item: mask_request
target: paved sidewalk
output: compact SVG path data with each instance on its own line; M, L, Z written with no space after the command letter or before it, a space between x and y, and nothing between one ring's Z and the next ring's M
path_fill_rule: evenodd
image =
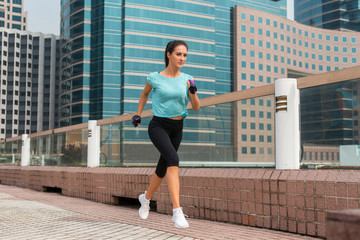
M309 237L283 232L237 225L194 219L188 219L191 228L185 229L175 229L170 215L158 214L151 211L148 220L141 220L138 216L138 209L102 204L78 198L73 198L54 193L39 192L28 189L0 184L0 239L9 240L25 240L60 239L64 240L77 239L85 240L90 239L98 240L109 239L181 239L185 240L198 239L240 239L244 240L255 239L276 239L280 240L317 239Z

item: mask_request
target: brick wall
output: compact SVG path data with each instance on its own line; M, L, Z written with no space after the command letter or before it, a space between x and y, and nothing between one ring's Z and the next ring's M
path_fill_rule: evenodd
M288 170L246 169L184 168L180 170L181 193L180 200L185 213L191 217L267 228L321 237L326 237L326 211L353 209L360 207L360 171L350 170ZM0 166L0 184L13 185L43 191L45 187L61 187L63 195L82 198L109 204L118 204L118 197L137 198L146 188L154 171L152 168L87 168L65 167L30 167ZM161 213L171 213L172 206L166 183L164 183L152 199L157 202L157 211Z

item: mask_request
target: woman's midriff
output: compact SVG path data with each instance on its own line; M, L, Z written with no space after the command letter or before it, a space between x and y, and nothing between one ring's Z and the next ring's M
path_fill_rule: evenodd
M169 118L169 119L176 120L182 120L183 118L183 117L181 114L180 116L174 117Z

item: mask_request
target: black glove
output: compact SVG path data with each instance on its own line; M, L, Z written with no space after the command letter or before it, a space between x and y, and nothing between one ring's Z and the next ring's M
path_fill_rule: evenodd
M132 118L133 121L132 124L135 128L136 127L139 125L140 125L141 121L141 117L138 115L134 115Z
M197 92L197 88L194 81L193 80L189 80L190 85L189 90L191 94L195 94Z

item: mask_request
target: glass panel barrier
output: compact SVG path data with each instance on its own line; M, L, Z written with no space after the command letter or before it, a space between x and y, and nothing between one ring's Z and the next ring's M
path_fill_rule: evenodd
M300 93L301 119L301 130L302 162L303 167L351 167L360 166L359 123L359 102L360 79L302 89Z
M216 105L202 108L198 111L190 110L189 115L184 122L183 137L182 142L178 151L180 159L180 166L207 167L213 166L228 167L244 166L245 167L274 167L275 163L274 114L274 95ZM142 123L140 127L136 128L132 127L131 121L106 125L101 126L101 166L155 166L159 158L159 154L157 150L151 142L148 136L148 127L151 117L141 119Z
M31 154L30 165L33 166L87 166L87 153L88 129L81 129L67 132L60 133L31 138L30 146L31 150Z
M21 140L17 140L15 141L0 143L0 164L15 165L20 165L21 161L21 150L22 142Z

